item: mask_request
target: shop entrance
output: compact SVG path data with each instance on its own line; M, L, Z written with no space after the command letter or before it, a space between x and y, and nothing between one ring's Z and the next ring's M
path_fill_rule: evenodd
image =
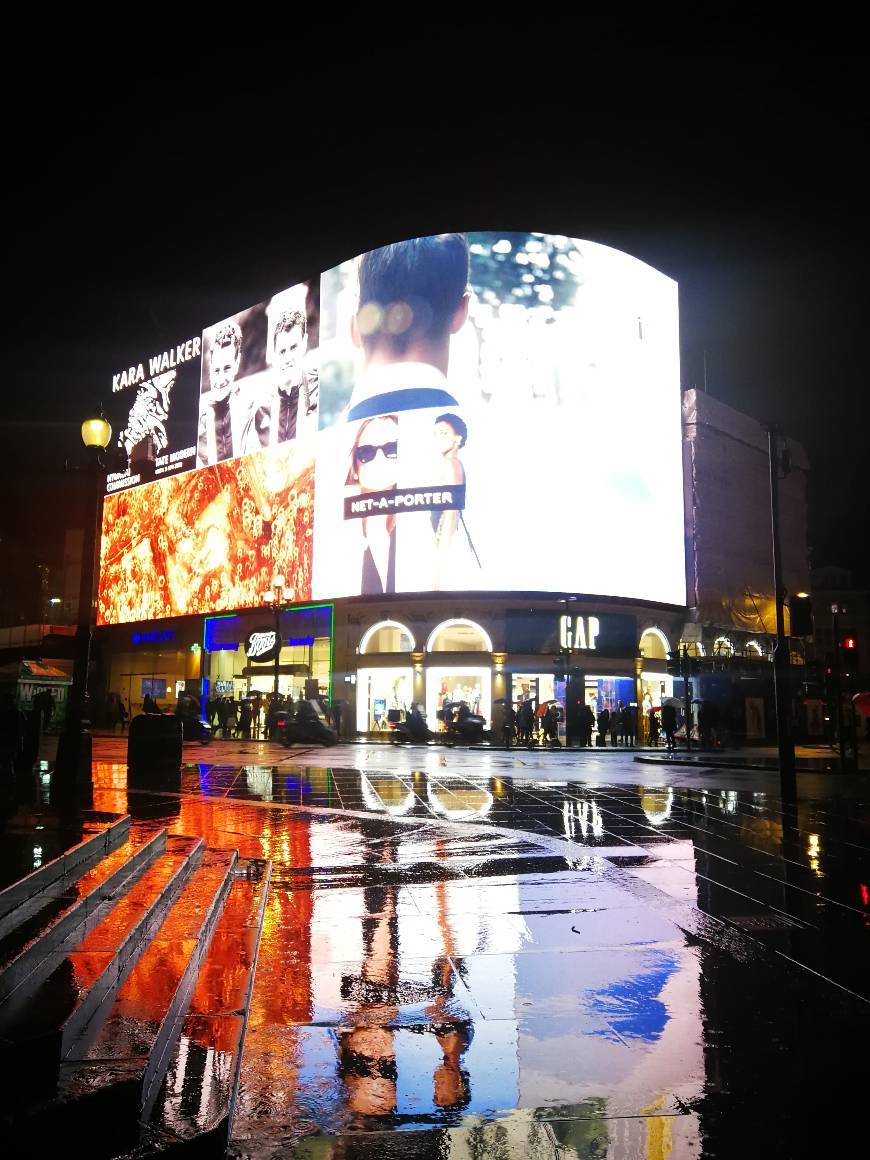
M549 674L514 674L512 678L512 699L515 709L521 704L529 700L533 702L535 708L550 701L557 699L555 674Z
M413 689L413 669L408 667L361 669L357 671L357 731L364 733L385 731L389 729L391 714L404 716L411 704Z
M518 727L524 737L527 733L531 739L539 741L543 739L542 719L548 704L553 701L558 701L561 712L560 721L560 735L564 735L564 702L565 694L564 681L557 682L554 673L517 673L512 676L512 697L513 707L518 716ZM531 705L533 717L529 719L527 705Z
M440 667L428 669L426 675L426 711L429 728L436 731L441 725L438 715L446 702L465 702L473 714L480 714L485 718L488 728L491 718L491 672L489 668Z

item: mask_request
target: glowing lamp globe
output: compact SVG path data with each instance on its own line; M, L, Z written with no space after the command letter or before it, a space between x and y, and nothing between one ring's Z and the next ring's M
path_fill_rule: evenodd
M102 416L86 419L82 424L81 430L83 442L86 447L92 447L104 449L108 446L112 435L112 429L110 425Z

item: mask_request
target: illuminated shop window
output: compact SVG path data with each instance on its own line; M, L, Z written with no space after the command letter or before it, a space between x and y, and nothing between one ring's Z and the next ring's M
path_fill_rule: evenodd
M645 630L640 639L639 646L640 651L645 659L666 660L671 646L665 634L658 627L650 627Z
M469 620L458 618L445 621L436 627L430 635L426 647L428 652L493 652L492 640L479 624Z
M746 643L746 652L763 658L766 654L761 644L757 640L752 640Z
M714 641L713 650L713 655L730 657L734 656L735 650L732 641L724 636L720 636Z
M415 649L415 640L409 629L400 623L392 620L384 620L370 627L364 634L360 641L359 650L360 654L371 654L409 652Z

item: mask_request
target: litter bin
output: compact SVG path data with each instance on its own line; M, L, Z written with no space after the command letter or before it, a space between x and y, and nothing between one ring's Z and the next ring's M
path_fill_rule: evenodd
M182 723L175 715L142 714L134 717L129 726L127 759L128 767L128 784L149 785L180 782L182 759Z

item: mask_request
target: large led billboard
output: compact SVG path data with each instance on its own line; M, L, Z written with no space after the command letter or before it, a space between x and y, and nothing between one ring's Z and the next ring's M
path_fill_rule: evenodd
M218 323L172 353L179 366L161 371L162 354L118 374L119 393L143 390L136 461L107 481L99 590L100 624L257 606L280 571L293 599L439 591L564 591L680 603L685 602L677 283L635 258L600 244L538 233L468 233L413 239L373 250ZM163 401L157 377L172 372L176 393Z

